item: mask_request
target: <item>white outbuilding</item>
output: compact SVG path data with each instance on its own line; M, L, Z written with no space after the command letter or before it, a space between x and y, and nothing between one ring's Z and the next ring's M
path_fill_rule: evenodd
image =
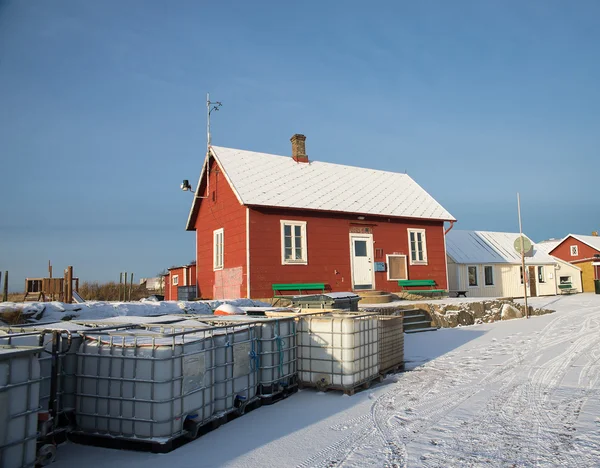
M525 275L522 270L520 253L515 248L515 242L520 238L518 233L479 231L451 230L446 236L446 243L449 289L451 295L463 291L470 297L524 297L523 278L525 276L528 296L543 296L560 294L559 284L569 283L576 292L582 292L581 277L581 269L548 254L546 249L540 247L524 236L531 244L531 248L525 257Z

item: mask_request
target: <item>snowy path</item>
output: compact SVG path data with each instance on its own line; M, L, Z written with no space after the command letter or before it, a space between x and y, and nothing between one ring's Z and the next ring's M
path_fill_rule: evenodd
M57 467L70 466L85 457L88 468L113 462L131 467L186 466L232 466L362 467L367 466L408 467L497 466L533 467L558 466L565 467L600 466L600 296L584 294L557 298L538 298L533 300L536 306L548 304L558 312L546 316L406 336L406 354L412 371L390 377L383 384L350 397L331 392L322 395L308 389L274 406L261 408L167 455L125 452L67 444L60 447Z

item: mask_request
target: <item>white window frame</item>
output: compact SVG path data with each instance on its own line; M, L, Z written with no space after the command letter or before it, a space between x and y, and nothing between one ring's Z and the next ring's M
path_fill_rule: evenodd
M173 275L172 278L172 284L173 286L177 286L178 285L179 275Z
M387 280L389 281L393 281L404 280L408 279L407 257L407 255L401 254L386 254L387 274ZM390 257L403 257L404 259L404 269L406 276L405 278L391 278L390 275L390 271L391 269L389 268L390 262Z
M408 236L408 241L409 263L411 265L427 265L428 263L427 254L426 229L407 228ZM419 233L422 234L422 246L423 260L415 260L413 261L411 241L411 234L415 233L415 235Z
M484 287L494 287L495 285L495 275L494 266L492 265L484 265L483 268L483 283ZM485 275L486 268L491 268L492 276L492 283L490 284L486 284L486 273Z
M578 250L578 245L571 245L570 248L570 254L572 257L576 257L579 255Z
M479 269L477 265L467 265L467 286L470 288L478 288L479 286ZM470 285L470 281L469 268L475 268L475 276L476 284L474 285Z
M546 282L546 276L545 269L543 265L539 265L537 268L537 280L539 284L545 284ZM540 274L541 272L541 276Z
M308 265L307 239L307 221L289 220L280 220L281 248L281 265ZM285 233L284 228L288 225L292 227L292 234L295 226L301 226L301 246L302 258L297 260L287 259L285 257ZM292 235L292 252L294 252L297 247L295 244L295 236Z
M221 228L213 231L213 271L222 270L224 267L224 230L225 229ZM218 242L220 237L220 243Z

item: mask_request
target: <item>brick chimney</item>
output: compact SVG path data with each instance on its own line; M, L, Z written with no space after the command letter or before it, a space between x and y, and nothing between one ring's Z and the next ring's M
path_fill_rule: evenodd
M290 140L292 144L292 157L296 162L301 163L308 163L309 161L308 157L305 150L305 143L306 137L301 134L294 134Z

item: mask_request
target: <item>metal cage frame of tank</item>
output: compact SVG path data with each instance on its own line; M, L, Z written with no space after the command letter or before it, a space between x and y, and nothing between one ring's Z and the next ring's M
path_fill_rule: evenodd
M384 374L386 373L400 370L404 368L404 340L403 319L403 315L378 315L379 331L379 359L380 373Z
M10 344L21 339L29 339L33 342L37 341L36 345L42 348L38 358L40 365L41 380L40 387L40 411L48 411L56 419L54 427L62 427L74 423L76 383L77 351L81 338L78 331L60 327L56 322L41 324L35 324L0 327L0 332L7 333L0 336L0 344L5 343ZM116 325L101 328L104 330L130 329L132 325ZM56 383L52 382L52 377L56 377ZM67 361L72 362L71 366L67 365ZM73 372L65 370L70 367ZM45 340L47 335L50 340ZM55 389L51 388L55 385Z
M158 323L140 325L149 330L157 330L162 333L192 332L209 328L213 330L214 350L214 390L215 420L233 412L243 414L248 405L258 400L259 396L257 391L258 383L258 350L257 328L254 322L241 322L237 323L225 322L206 315L186 315L181 317L185 324L175 322L162 324ZM245 365L243 361L248 347L248 373L244 369ZM248 331L248 339L239 340L238 335L243 334L244 331ZM241 388L236 386L238 381L246 379ZM222 360L220 354L224 350L226 359ZM225 341L225 346L219 346L220 341Z
M152 333L137 325L128 332L105 332L95 329L84 332L84 340L78 352L77 399L77 409L78 431L86 434L105 435L121 439L166 443L188 432L185 428L186 419L191 419L197 424L204 424L212 420L214 404L214 346L211 328L175 333ZM87 374L86 362L91 359L108 360L109 373L119 364L122 377ZM171 376L159 382L154 379L158 363L171 362ZM117 383L121 395L100 394L101 381L107 381L109 391L112 383ZM203 371L201 376L186 371L186 362L192 368L199 359L199 355L203 355ZM170 416L159 420L155 415L155 405L170 405ZM161 400L156 400L155 385L170 386L170 396ZM149 365L151 377L146 379L135 377L140 363ZM186 407L186 398L195 398L197 392L202 392L202 402L201 406ZM140 385L150 386L149 398L140 398L137 391ZM95 412L84 411L84 399L95 400ZM96 382L96 393L84 393L87 381ZM160 348L171 349L174 353L166 357L156 356ZM83 418L94 418L94 428L87 429L87 424L82 427ZM131 361L132 376L124 377L126 361ZM132 405L131 417L123 414L123 403ZM143 412L138 405L151 415L147 418L136 417L136 412ZM100 402L106 405L106 414L99 414ZM97 353L86 353L94 343ZM127 384L131 397L122 395ZM168 425L168 430L158 430ZM131 354L126 354L126 350L132 350ZM111 350L120 350L120 354L116 353ZM178 348L182 352L174 354ZM97 369L102 364L98 360ZM109 352L101 355L102 350ZM115 411L115 403L119 409ZM209 357L207 366L207 353Z
M8 361L8 372L4 375L6 379L6 385L0 384L0 441L0 466L7 468L33 467L36 463L37 443L37 429L39 405L39 388L41 380L37 355L42 351L41 347L15 346L1 345L0 350L0 361ZM26 375L26 379L19 379L13 368L13 361L27 358L28 363ZM20 391L24 386L26 390L26 396L19 395L18 401L24 403L24 408L20 408L16 402L9 402L11 392ZM10 428L11 424L19 424L19 419L23 419L23 437L15 437L14 427ZM13 440L5 442L10 436ZM20 457L17 455L20 447Z
M344 311L316 314L306 313L298 314L298 372L300 385L314 387L320 390L334 389L341 390L351 395L361 386L368 387L373 380L382 380L379 370L379 323L376 314ZM356 370L355 364L362 360L371 361L362 369L360 365L357 371L350 373L343 372L344 366L340 366L342 372L336 372L335 365L337 361L333 358L327 359L318 359L312 357L312 349L319 347L309 344L305 346L302 334L307 335L309 343L322 332L314 332L312 325L315 320L331 320L331 331L326 332L332 336L340 335L339 341L342 345L338 346L331 345L320 347L328 350L328 355L332 356L334 351L342 352L352 350L355 359L351 362ZM374 333L374 339L364 344L344 347L344 333L334 330L335 319L343 321L355 321L359 326L351 335L367 333L367 337ZM315 374L327 374L339 377L340 383L321 381L313 382L311 377ZM323 362L332 364L327 371L316 371L313 362ZM352 384L344 384L344 377L353 376L362 373L366 374L355 379ZM303 379L303 373L309 373L311 380ZM304 348L308 348L308 358L304 352ZM366 350L366 354L356 351L360 349ZM356 341L354 335L351 341ZM344 329L342 324L340 330Z
M290 315L279 317L263 317L239 315L231 316L197 317L196 320L216 326L225 323L229 323L234 325L243 323L256 326L258 369L258 393L261 398L269 398L281 393L297 385L298 374L297 357L297 324L294 316ZM289 334L281 335L281 323L289 322ZM270 331L272 324L274 329L272 335Z

